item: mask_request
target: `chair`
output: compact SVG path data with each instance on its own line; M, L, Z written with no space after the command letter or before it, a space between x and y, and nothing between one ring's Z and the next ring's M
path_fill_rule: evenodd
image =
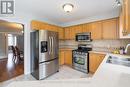
M16 45L15 47L16 53L17 58L22 61L23 61L23 57L22 54L23 54ZM22 57L21 58L21 56L22 56Z
M12 60L15 61L16 59L16 55L17 57L16 53L15 48L14 46L11 46L11 49L13 53L13 57Z

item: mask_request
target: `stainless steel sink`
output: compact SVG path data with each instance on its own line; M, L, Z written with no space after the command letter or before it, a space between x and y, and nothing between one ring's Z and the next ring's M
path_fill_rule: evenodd
M130 58L120 58L113 56L109 56L106 62L109 63L118 65L122 65L125 66L130 67Z

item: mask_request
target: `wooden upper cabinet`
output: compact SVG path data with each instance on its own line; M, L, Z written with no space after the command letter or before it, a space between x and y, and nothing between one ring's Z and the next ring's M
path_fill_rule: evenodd
M95 40L100 39L102 39L102 22L94 22L89 24L89 28L91 33L91 38Z
M64 29L62 28L58 28L59 38L61 40L65 39L64 38Z
M59 33L59 39L62 39L60 40L64 39L64 29L61 27L54 25L49 24L39 21L34 20L32 21L31 22L31 29L36 30L45 30L54 31Z
M70 39L73 40L75 39L75 27L72 26L68 29L70 29Z
M90 32L89 27L90 26L86 23L87 24L83 24L82 27L83 28L82 31L85 32Z
M130 33L130 0L126 0L125 4L126 2L126 30L129 35Z
M68 40L70 39L70 29L71 28L68 27L64 28L65 34L65 39Z
M76 25L75 28L75 35L78 33L82 33L83 31L83 26L81 25Z
M47 23L39 21L33 20L31 22L31 29L36 30L48 30L52 29L53 25L51 25Z
M120 19L119 23L120 21L120 29L123 36L125 36L129 34L130 34L130 0L123 0L122 9L121 8Z
M72 26L64 28L65 30L65 39L72 40L76 39L75 38L75 35L78 33L82 33L83 31L82 30L82 26L80 25L75 25L77 26Z
M72 26L71 31L71 35L72 39L75 39L76 34L84 32L82 30L82 25L75 25L77 26Z
M102 21L103 33L103 39L118 39L118 35L119 31L118 33L118 27L117 18L112 18L114 19L110 19Z

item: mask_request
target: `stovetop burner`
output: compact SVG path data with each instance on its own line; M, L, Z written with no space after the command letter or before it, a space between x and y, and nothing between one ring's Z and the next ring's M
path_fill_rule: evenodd
M80 52L89 53L87 52L92 50L92 48L89 48L85 49L77 49L72 51Z
M91 44L79 44L78 47L79 48L73 51L82 52L88 53L87 52L92 50L92 48Z

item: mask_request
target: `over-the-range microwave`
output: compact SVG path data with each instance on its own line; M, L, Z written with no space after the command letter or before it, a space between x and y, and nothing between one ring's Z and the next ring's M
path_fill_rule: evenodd
M91 33L89 32L85 32L87 33L80 33L76 34L76 41L92 41L91 38Z

